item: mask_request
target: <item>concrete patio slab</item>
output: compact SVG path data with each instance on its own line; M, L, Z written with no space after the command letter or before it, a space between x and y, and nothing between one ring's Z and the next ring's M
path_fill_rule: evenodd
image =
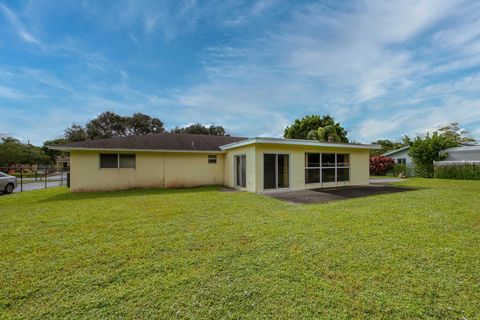
M417 189L393 186L381 185L368 185L366 186L354 186L331 188L306 190L265 193L267 196L281 200L297 204L318 203L324 203L332 201L344 200L354 198L376 195L393 193L417 190Z

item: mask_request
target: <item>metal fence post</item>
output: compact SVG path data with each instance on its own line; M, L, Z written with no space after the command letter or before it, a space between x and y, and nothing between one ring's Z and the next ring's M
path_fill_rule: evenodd
M23 192L23 170L21 170L20 179L20 192Z
M47 175L48 173L46 168L44 166L45 175L45 179L44 177L45 183L45 188L47 188Z

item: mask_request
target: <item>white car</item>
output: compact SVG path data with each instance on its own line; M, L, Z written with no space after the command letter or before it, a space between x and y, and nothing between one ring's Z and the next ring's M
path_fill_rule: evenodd
M0 193L11 194L17 186L18 185L16 177L8 175L2 172L0 172Z

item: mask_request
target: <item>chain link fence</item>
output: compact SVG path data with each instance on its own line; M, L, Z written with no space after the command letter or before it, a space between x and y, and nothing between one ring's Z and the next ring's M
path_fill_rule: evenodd
M18 185L13 192L20 192L61 186L69 186L69 167L59 167L52 165L21 165L19 166L0 167L0 171L8 175L16 177Z

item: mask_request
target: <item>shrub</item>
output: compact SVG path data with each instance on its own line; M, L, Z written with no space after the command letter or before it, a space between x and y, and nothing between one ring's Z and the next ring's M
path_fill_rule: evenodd
M380 156L373 156L375 157L370 157L370 174L373 175L385 175L389 173L393 169L395 165L395 161L390 157Z
M434 170L434 174L435 178L445 179L468 180L480 180L480 164L463 164L459 165L439 165L435 166Z
M415 163L414 167L415 175L421 177L428 178L432 178L434 175L434 167L433 163Z
M411 165L401 164L395 163L394 167L393 168L390 172L391 175L396 177L400 175L404 176L405 177L411 177L415 175L413 168Z

